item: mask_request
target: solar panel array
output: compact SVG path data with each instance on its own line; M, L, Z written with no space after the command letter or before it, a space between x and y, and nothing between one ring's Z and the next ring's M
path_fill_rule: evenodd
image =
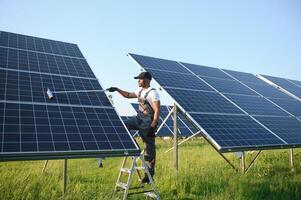
M72 90L101 90L101 87L78 47L73 44L0 31L0 160L44 159L74 157L96 157L101 155L122 156L128 154L138 155L140 150L126 129L104 92L80 92L56 94L54 100L49 100L46 94L47 87L57 91Z
M193 124L187 120L183 114L179 113L178 113L177 117L178 123L178 133L180 137L187 137L192 135L196 133L198 131L197 130ZM167 120L160 130L156 133L157 136L162 137L166 136L169 137L173 136L173 115L171 115ZM160 110L161 110L160 117L158 121L158 127L162 124L164 120L173 108L173 106L161 105ZM136 103L131 103L132 107L136 110L138 110L138 104Z
M298 115L292 107L298 103L289 96L266 83L252 74L221 69L161 59L134 54L128 54L144 69L152 73L154 78L177 103L198 126L211 143L221 152L258 149L264 149L300 146L301 132L301 122L297 119Z

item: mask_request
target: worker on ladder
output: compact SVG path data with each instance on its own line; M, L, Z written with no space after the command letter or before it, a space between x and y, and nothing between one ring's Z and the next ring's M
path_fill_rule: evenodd
M155 170L156 147L155 142L155 134L157 127L158 121L160 114L160 100L158 92L153 88L150 87L150 83L152 79L151 73L147 72L142 72L137 76L133 78L138 80L138 86L142 88L134 92L130 92L124 91L116 87L110 87L108 90L112 92L118 91L123 97L128 98L138 98L139 107L138 108L136 117L133 117L124 121L125 124L129 130L138 130L144 144L144 155L145 159L148 163L149 167L149 171L152 177L154 176ZM145 173L145 177L142 179L142 183L149 183L149 178Z

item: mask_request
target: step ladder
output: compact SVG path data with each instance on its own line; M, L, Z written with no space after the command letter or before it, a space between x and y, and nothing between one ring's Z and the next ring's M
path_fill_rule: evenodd
M122 191L124 192L123 196L123 200L126 200L128 196L136 194L143 194L150 198L154 198L155 199L160 200L160 197L157 189L153 179L152 178L149 172L147 163L145 162L143 154L139 156L131 157L125 157L122 163L119 174L117 179L115 188L115 192L119 192ZM130 187L133 180L133 177L136 171L137 174L139 185L134 187ZM148 177L150 181L148 184L144 183L146 184L141 183L142 177L140 176L145 174L147 174ZM130 166L127 161L131 161L131 162ZM122 179L125 179L125 182L122 182ZM127 175L127 178L124 176ZM134 192L129 192L132 191Z

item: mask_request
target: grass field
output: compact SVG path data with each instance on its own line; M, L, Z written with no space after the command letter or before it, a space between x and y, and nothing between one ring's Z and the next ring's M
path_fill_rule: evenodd
M201 139L195 139L186 143L179 148L179 170L177 179L174 177L172 152L164 153L172 143L166 144L157 138L157 162L155 180L162 199L212 199L216 200L235 199L301 199L301 150L294 150L294 168L289 167L287 150L264 151L247 174L243 174L232 169L213 149L209 144ZM50 161L45 172L41 174L44 161L32 161L6 162L0 163L0 199L62 199L62 192L63 160L56 160ZM76 159L68 161L68 177L67 194L65 194L64 199L115 199L120 196L113 194L114 187L122 160L122 158L107 158L104 162L104 168L98 168L97 163L95 159ZM232 154L229 154L227 157L239 167L238 159ZM144 195L135 195L128 199L145 199ZM253 154L248 154L247 157L255 156Z

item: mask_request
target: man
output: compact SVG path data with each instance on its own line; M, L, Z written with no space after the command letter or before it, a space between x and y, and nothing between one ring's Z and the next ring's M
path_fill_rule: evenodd
M138 98L139 107L137 111L137 116L129 119L124 122L129 130L138 130L144 144L144 153L145 159L149 165L149 171L152 177L154 176L154 172L156 152L155 139L155 134L160 114L160 101L158 92L153 88L150 87L150 83L152 79L151 73L147 72L142 72L137 76L133 78L138 80L138 86L142 88L134 92L130 92L124 91L116 87L111 87L108 89L111 93L116 91L120 93L123 97L128 98ZM149 179L147 175L142 179L142 183L149 183Z

